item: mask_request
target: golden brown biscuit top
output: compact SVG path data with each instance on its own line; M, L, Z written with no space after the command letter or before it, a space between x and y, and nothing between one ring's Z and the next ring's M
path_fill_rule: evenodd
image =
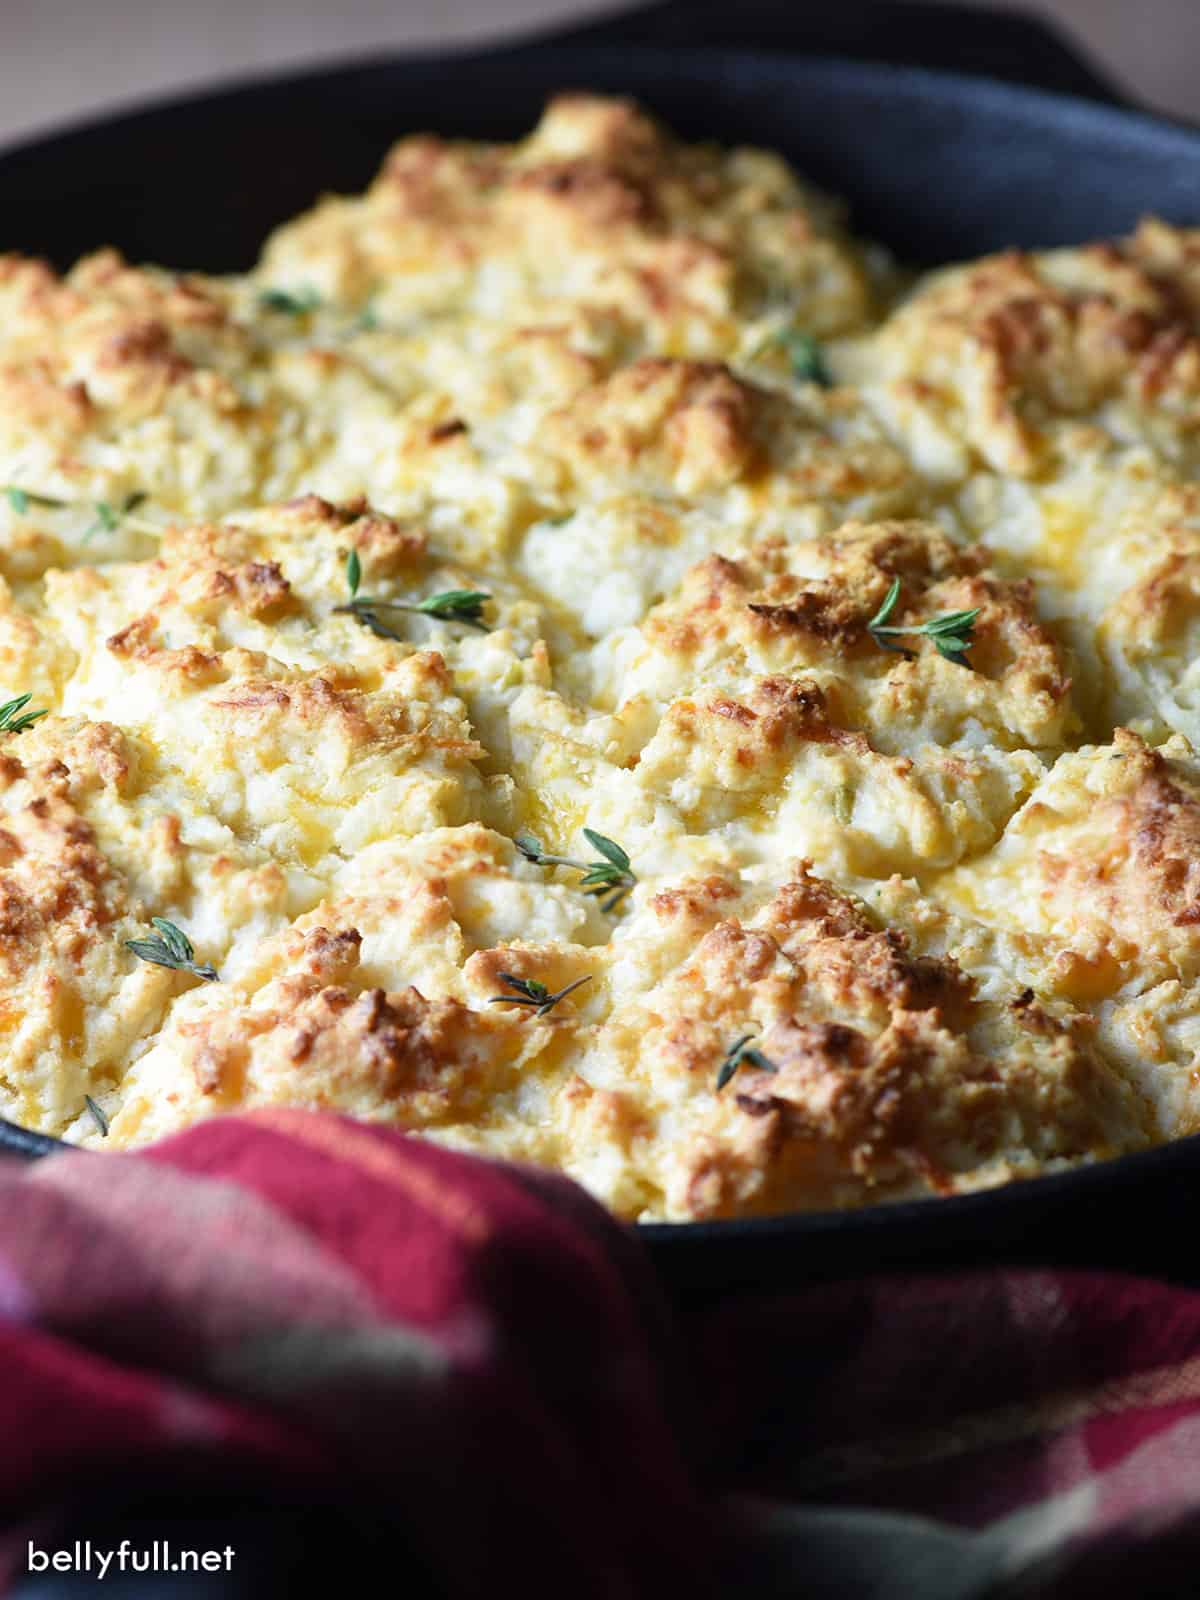
M1061 445L1061 422L1084 417L1114 438L1141 437L1173 465L1190 463L1200 371L1197 319L1200 250L1193 236L1150 218L1129 239L1036 255L1013 251L931 276L877 334L866 367L885 387L887 410L901 425L919 432L923 419L946 431L993 470L1018 477L1034 476Z
M617 310L636 332L679 341L678 354L721 354L738 335L737 317L759 315L770 300L799 299L822 334L861 323L869 299L864 275L829 203L806 189L777 157L758 151L723 152L679 142L630 102L576 93L554 98L530 137L514 145L470 145L421 134L395 146L374 183L362 198L326 200L307 216L275 233L263 262L276 281L310 283L333 298L353 304L374 296L381 307L407 311L468 307L476 313L511 315L567 301Z
M333 1108L477 1151L558 1166L628 1218L711 1218L956 1193L1106 1157L1200 1127L1200 768L1200 506L1192 480L1200 247L1192 233L1149 220L1128 240L1036 254L1014 252L930 275L900 299L897 274L775 154L684 143L627 100L559 95L527 138L505 145L405 137L363 196L327 198L274 235L252 272L221 280L93 255L65 274L13 256L0 265L0 1112L91 1146L134 1146L206 1116L264 1103Z

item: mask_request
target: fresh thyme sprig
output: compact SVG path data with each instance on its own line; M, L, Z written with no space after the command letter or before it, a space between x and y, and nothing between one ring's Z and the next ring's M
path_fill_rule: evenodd
M742 1065L748 1065L770 1073L778 1072L777 1066L759 1050L750 1046L749 1042L755 1035L746 1033L729 1050L723 1060L719 1069L715 1086L716 1092L723 1090L732 1079Z
M828 365L822 344L812 334L793 328L782 328L768 335L758 349L759 355L773 348L782 349L788 357L792 377L799 382L812 382L823 388L832 388L835 381Z
M319 308L322 303L320 295L314 289L306 289L299 291L289 291L277 288L270 288L260 292L258 298L259 304L263 309L283 314L295 316L305 315Z
M30 491L15 485L6 485L3 491L12 510L19 516L26 516L31 505L52 509L63 509L69 502Z
M47 707L30 712L24 709L32 698L31 693L26 692L0 705L0 732L20 733L50 713Z
M491 997L489 1004L501 1003L529 1007L537 1018L547 1014L559 1001L584 984L591 981L592 974L587 974L575 980L556 993L551 993L545 985L534 979L524 979L509 973L499 973L500 981L515 992Z
M369 301L353 314L347 309L326 301L317 290L310 287L299 290L272 288L261 290L257 296L257 304L262 310L298 320L320 310L329 310L338 320L338 326L326 329L327 335L337 334L349 338L377 331L383 326L375 305Z
M86 543L97 533L115 531L125 517L138 508L147 498L147 494L140 492L130 493L116 509L109 502L101 501L95 504L95 519L82 535L82 542Z
M89 1095L85 1095L86 1107L96 1124L98 1130L102 1137L107 1137L109 1133L109 1122L107 1116L95 1100Z
M813 335L800 331L788 331L780 336L780 341L790 360L793 379L802 382L812 382L823 388L833 387L834 380L827 363L822 345Z
M615 841L587 827L581 830L590 844L605 858L601 861L583 862L570 858L548 854L536 838L529 834L518 835L513 842L525 858L537 864L564 866L583 873L579 886L585 893L599 897L601 911L612 911L630 891L637 881L628 855Z
M482 618L482 604L491 598L488 592L464 590L451 590L441 592L412 605L397 608L434 617L440 620L459 622L485 632L490 630Z
M489 624L482 619L482 607L491 597L488 592L461 590L444 591L415 603L359 595L362 574L360 559L356 550L351 550L346 563L346 579L351 598L348 603L335 607L335 612L351 614L378 637L400 640L404 638L379 616L381 609L419 614L450 622L457 622L484 632L489 631Z
M878 647L911 657L911 652L887 642L887 636L904 635L921 635L932 640L939 654L949 661L970 668L966 653L973 643L973 629L981 608L949 613L922 623L903 627L886 625L896 607L902 583L897 576L893 581L881 606L867 626Z
M150 920L158 933L150 938L125 940L125 945L141 960L173 969L186 971L206 981L215 981L219 978L216 969L210 965L196 963L192 944L182 930L164 918L154 917Z
M130 493L118 506L102 500L90 504L95 518L82 535L82 542L86 543L98 532L115 530L124 518L147 499L147 494L140 492ZM4 495L15 514L22 517L27 516L32 506L57 510L66 509L82 504L40 494L15 485L6 485L3 489Z

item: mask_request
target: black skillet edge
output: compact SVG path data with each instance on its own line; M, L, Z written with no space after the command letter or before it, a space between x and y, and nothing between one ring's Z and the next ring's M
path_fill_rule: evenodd
M1080 45L1048 19L1018 11L913 0L838 0L837 6L785 4L775 0L673 0L660 0L655 4L636 7L567 28L555 28L533 40L523 39L519 47L581 43L628 45L632 48L678 46L824 56L974 75L1115 104L1129 104L1126 97Z

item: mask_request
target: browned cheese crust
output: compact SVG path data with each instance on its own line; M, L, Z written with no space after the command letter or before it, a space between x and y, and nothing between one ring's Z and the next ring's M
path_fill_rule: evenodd
M407 135L362 196L328 196L272 236L252 272L221 279L92 255L64 274L16 255L0 258L0 706L0 822L0 1114L94 1147L133 1148L201 1119L254 1106L296 1105L378 1120L466 1150L556 1166L629 1219L720 1218L960 1193L1134 1150L1200 1128L1200 461L1200 235L1149 219L1127 240L987 258L906 283L879 248L850 237L841 210L769 152L686 143L628 101L576 92L554 98L528 136L509 145Z

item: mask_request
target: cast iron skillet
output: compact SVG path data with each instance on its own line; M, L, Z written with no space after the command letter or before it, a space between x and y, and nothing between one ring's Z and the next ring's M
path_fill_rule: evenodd
M1179 223L1200 223L1200 132L1117 106L1105 84L1040 26L1012 16L893 4L877 9L840 0L836 19L786 18L776 5L739 0L739 7L667 4L556 42L483 55L414 56L273 78L90 123L0 156L0 246L44 252L62 265L100 243L114 243L135 258L217 271L249 266L266 231L303 208L323 189L355 190L367 182L392 139L419 128L476 137L517 137L531 124L545 95L564 86L632 93L686 135L777 146L818 183L851 200L856 230L882 239L907 261L937 263L1009 246L1067 243L1127 230L1149 209ZM1143 1155L973 1196L839 1213L713 1224L653 1225L640 1230L670 1287L682 1299L883 1267L1019 1260L1100 1264L1191 1276L1191 1212L1200 1193L1200 1141L1188 1139ZM842 52L958 60L1012 77L1037 74L1073 97L941 71L797 55L783 49L813 25L833 29ZM30 1157L55 1147L55 1140L0 1128L0 1147ZM755 29L769 49L731 49L729 29Z

